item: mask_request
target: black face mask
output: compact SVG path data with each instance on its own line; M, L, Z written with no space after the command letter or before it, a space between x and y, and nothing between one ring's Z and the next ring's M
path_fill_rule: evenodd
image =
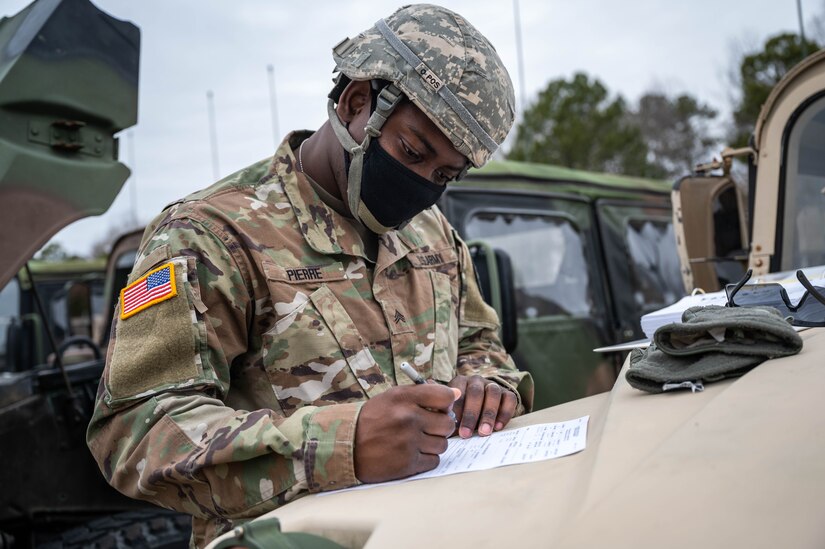
M416 174L384 150L376 139L372 141L365 154L360 188L361 207L366 209L369 216L359 215L362 221L374 232L380 234L397 227L427 208L435 204L445 190L446 185L438 185ZM370 215L383 227L378 227L369 219Z

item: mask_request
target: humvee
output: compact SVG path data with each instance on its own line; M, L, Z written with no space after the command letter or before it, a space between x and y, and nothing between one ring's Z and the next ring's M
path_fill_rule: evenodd
M825 231L821 228L825 215L825 73L825 50L820 50L799 63L775 86L761 110L749 147L738 149L725 149L718 160L699 166L696 174L681 179L673 189L674 221L686 288L690 290L697 287L710 291L721 289L727 283L736 282L749 268L757 275L825 264ZM748 163L747 181L736 182L732 171L733 159L739 157Z
M800 331L805 346L798 355L770 360L741 377L708 384L704 391L649 395L632 389L621 375L608 392L557 405L513 420L507 429L589 416L587 448L580 453L560 459L340 493L306 496L239 527L212 543L209 547L260 547L261 534L276 530L319 534L346 547L548 547L571 548L610 547L663 547L681 548L776 547L817 548L825 546L825 438L825 402L820 394L825 384L825 326ZM825 233L819 225L825 218L825 49L808 57L781 80L762 108L749 148L729 150L673 186L673 220L685 289L715 291L738 279L750 268L756 276L825 264ZM747 182L736 183L732 162L735 156L745 157L749 166Z
M118 132L136 124L139 47L139 28L100 11L87 0L37 1L14 16L0 19L0 235L0 388L0 547L87 547L92 544L140 547L187 546L188 520L122 496L105 483L85 444L85 432L103 366L102 347L106 344L118 264L125 261L116 252L107 268L105 261L73 261L53 263L30 261L31 256L64 225L83 217L103 213L111 204L130 172L118 160Z
M530 371L535 381L535 409L543 408L609 390L615 380L624 357L623 353L592 353L592 349L644 337L638 320L642 315L672 303L684 295L672 219L669 184L661 181L588 172L538 164L499 161L470 172L465 179L448 186L439 206L461 236L470 243L479 243L508 257L512 273L500 294L513 297L496 307L505 327L503 338L520 369ZM486 295L493 293L496 286L482 279ZM489 269L481 263L477 270L485 274Z

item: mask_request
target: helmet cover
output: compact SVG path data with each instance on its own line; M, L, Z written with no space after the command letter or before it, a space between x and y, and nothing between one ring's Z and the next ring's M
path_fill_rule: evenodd
M435 5L419 4L403 7L353 39L346 38L332 50L337 70L353 80L369 80L380 79L392 82L437 126L459 152L465 155L476 168L484 165L503 141L513 124L515 113L514 89L509 75L494 48L484 36L461 16L449 10Z

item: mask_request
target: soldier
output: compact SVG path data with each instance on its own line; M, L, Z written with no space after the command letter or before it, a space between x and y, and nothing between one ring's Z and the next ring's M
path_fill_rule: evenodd
M193 515L193 545L200 546L233 527L234 521L255 517L304 494L399 478L434 468L456 427L460 437L486 436L532 406L532 379L517 370L499 342L497 314L482 301L466 246L434 205L449 182L487 161L509 131L515 114L511 79L490 43L459 15L434 5L404 7L357 37L340 42L333 50L338 76L329 101L329 120L316 133L295 132L287 136L274 155L167 207L147 228L129 282L116 309L112 338L87 441L107 480L122 493ZM407 361L430 383L414 385L399 369ZM458 425L448 414L452 406Z

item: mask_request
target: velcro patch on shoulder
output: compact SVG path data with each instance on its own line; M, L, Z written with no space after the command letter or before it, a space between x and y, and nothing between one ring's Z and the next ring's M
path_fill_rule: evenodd
M120 299L121 310L120 319L124 320L156 304L176 296L177 292L174 264L170 262L153 269L121 290Z
M189 386L208 381L203 374L201 351L206 335L202 319L197 316L194 301L196 279L188 282L187 259L180 257L153 269L134 281L131 287L168 268L169 281L174 283L175 299L165 296L155 302L153 297L148 298L140 314L131 314L128 320L122 320L122 315L118 309L115 329L106 368L108 373L105 377L110 405L127 402L165 390Z

